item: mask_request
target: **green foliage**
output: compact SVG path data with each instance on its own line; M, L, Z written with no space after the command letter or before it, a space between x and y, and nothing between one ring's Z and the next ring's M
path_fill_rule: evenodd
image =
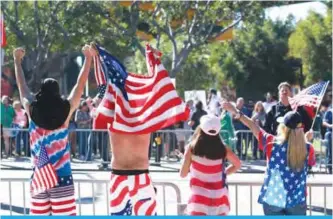
M236 31L235 38L233 41L226 43L213 45L212 52L209 63L213 67L212 70L220 84L227 82L228 85L237 89L237 95L249 98L262 98L264 93L268 91L275 91L278 84L282 81L286 81L295 82L294 66L292 65L291 60L287 58L288 50L288 38L293 29L291 18L284 23L280 21L274 22L270 20L264 20L262 26L257 23L245 23L240 29Z
M176 87L179 95L184 96L184 91L191 90L207 90L211 87L215 86L214 77L207 62L209 58L209 52L207 48L202 48L193 52L189 57L187 61L181 71L177 74L176 79Z
M8 46L5 48L11 52L15 47L22 46L26 48L27 52L23 66L26 76L31 87L35 87L39 82L42 77L47 77L50 71L67 73L66 66L52 66L53 62L58 59L62 59L69 65L70 60L78 56L83 45L92 41L99 42L121 60L127 56L132 55L132 50L128 46L127 42L109 34L105 34L103 31L107 30L108 25L108 20L100 15L96 14L94 10L96 3L92 2L64 1L16 1L14 2L2 2L2 9L5 15L6 27L8 38ZM78 74L72 73L69 77L74 77ZM108 4L102 2L99 4Z
M7 50L12 51L13 47L24 46L28 50L24 69L30 84L34 85L40 78L48 75L49 71L48 65L52 64L54 59L61 57L68 63L76 57L84 44L93 41L100 43L115 56L120 60L125 62L128 71L143 74L147 72L144 54L144 41L135 33L139 30L151 34L154 38L149 42L163 52L162 61L172 77L176 77L177 89L182 95L184 90L215 88L220 89L222 84L237 88L238 95L254 98L262 97L263 92L276 91L277 84L283 80L298 82L299 72L295 58L302 58L306 84L311 83L319 79L326 79L331 76L332 64L332 28L331 1L326 3L330 9L325 17L312 12L307 19L298 23L295 30L292 18L284 22L273 22L264 18L264 9L272 6L289 4L294 1L157 1L152 2L156 9L144 11L140 9L141 1L136 1L129 7L120 6L120 2L98 1L13 1L1 3L5 15L8 41ZM234 38L231 42L207 43L211 39L229 29L234 28ZM73 71L79 71L75 66L66 66L56 70L69 75L69 80L73 85L76 75ZM170 27L173 21L179 21L178 25ZM221 24L222 21L236 21L233 23Z
M290 55L297 58L301 58L303 65L303 69L305 77L305 86L315 82L319 80L330 80L332 77L332 11L330 8L327 12L326 16L313 12L311 12L307 18L301 21L297 24L295 32L291 36L289 40Z

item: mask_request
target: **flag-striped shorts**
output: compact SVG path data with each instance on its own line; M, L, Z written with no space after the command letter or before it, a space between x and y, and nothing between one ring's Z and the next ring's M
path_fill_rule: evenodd
M149 176L148 170L112 170L110 186L110 209L111 215L144 215L148 216L152 215L156 215L156 193L151 180Z
M66 177L59 177L60 180L59 185L35 196L31 197L31 201L30 214L33 215L76 215L76 208L74 192L74 188L73 179L71 175Z

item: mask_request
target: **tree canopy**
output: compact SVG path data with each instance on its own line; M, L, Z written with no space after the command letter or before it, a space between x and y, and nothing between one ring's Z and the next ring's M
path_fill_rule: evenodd
M30 86L34 86L53 71L64 72L72 78L70 84L73 84L79 68L67 65L80 54L80 50L84 43L94 41L100 43L114 55L124 62L129 71L142 74L146 72L144 57L144 42L148 41L163 52L163 62L172 77L176 77L178 91L213 87L220 89L222 84L237 88L239 95L257 97L268 91L273 91L281 80L287 80L291 82L299 82L299 60L302 60L306 84L329 77L332 67L331 42L332 23L331 6L326 17L312 12L308 18L295 25L291 17L285 22L268 20L263 11L268 7L293 3L290 1L189 1L185 2L143 1L112 2L101 1L13 1L11 2L2 2L2 9L5 16L9 51L18 46L23 46L28 50L23 65ZM216 42L217 37L221 36L233 29L233 40Z
M328 9L326 15L322 15L313 11L309 14L307 18L299 22L296 26L296 28L289 39L289 55L298 58L302 60L303 69L305 78L305 85L308 85L319 80L330 80L332 77L332 9Z

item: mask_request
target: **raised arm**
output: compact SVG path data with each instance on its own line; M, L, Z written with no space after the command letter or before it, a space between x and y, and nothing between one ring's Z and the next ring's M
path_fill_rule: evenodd
M223 101L222 103L222 107L228 111L233 115L240 118L236 118L249 128L256 137L257 139L260 131L260 127L253 121L248 117L240 112L230 103L226 101Z
M85 85L86 82L88 78L91 66L91 63L94 55L96 54L94 50L89 45L85 45L82 49L82 51L85 57L85 60L82 68L79 74L76 85L75 85L70 94L68 98L69 101L71 105L71 114L77 109L80 103L80 101Z
M29 107L29 103L32 101L33 97L30 90L27 85L26 82L23 71L22 66L22 60L25 54L25 50L22 48L18 48L13 51L14 60L15 72L16 82L18 86L20 97L21 103L28 113L29 112L28 107Z

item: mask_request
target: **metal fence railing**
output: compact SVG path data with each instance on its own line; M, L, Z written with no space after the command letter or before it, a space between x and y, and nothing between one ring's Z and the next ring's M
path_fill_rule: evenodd
M235 210L231 212L231 214L240 215L258 215L258 211L260 214L262 210L262 206L257 203L257 199L259 195L260 189L263 183L259 181L255 182L233 181L228 183L229 187L229 190L234 190L234 195L230 197L231 203ZM328 183L315 183L307 182L307 209L307 215L313 215L313 213L326 215L328 214L332 214L332 196L328 201L328 195L332 193L332 184ZM246 210L244 209L245 207L244 203L250 203ZM248 194L245 199L244 192L246 189ZM327 205L329 201L330 205Z
M262 205L258 204L257 200L259 195L262 184L261 181L250 182L242 181L232 181L228 182L229 194L229 199L231 207L230 215L263 215ZM332 184L326 183L307 183L307 215L332 215L332 209L333 197L328 195L333 193ZM181 204L183 210L186 208L186 204Z
M78 215L110 215L109 208L110 201L109 196L109 180L90 180L80 179L74 181L75 188L76 204L77 209L76 210ZM9 178L3 178L0 183L2 192L2 198L1 203L2 207L8 210L9 215L17 214L21 214L25 215L29 214L29 179ZM158 215L167 215L167 211L175 215L180 214L180 206L177 204L181 203L181 192L176 184L168 182L154 182L154 186L157 190L157 205L159 206ZM8 206L6 208L2 206Z
M77 215L109 215L109 180L99 180L91 179L87 180L79 179L74 181L75 187L77 210ZM262 184L261 180L249 182L232 180L228 182L229 194L231 209L230 215L263 215L262 207L257 200ZM184 181L176 181L172 183L168 182L154 182L154 185L157 189L157 203L158 215L185 215L186 201L190 193L188 182ZM2 211L6 210L5 214L14 215L25 215L29 214L29 179L17 179L3 178L0 183L2 192L1 199ZM307 215L332 215L332 209L333 197L328 194L332 194L332 184L328 183L307 182Z
M112 153L110 149L110 142L107 130L74 129L69 131L69 145L70 143L72 157L86 162L93 161L98 161L103 164L107 164L110 162ZM163 130L153 133L152 132L148 157L154 159L158 165L162 160L170 161L180 161L177 151L183 152L186 144L190 141L193 131L191 130L175 129L173 130ZM236 131L233 136L229 133L225 131L221 131L221 136L224 140L242 160L250 161L256 159L265 159L264 153L259 150L258 142L254 135L248 130L242 130L240 131ZM10 136L9 142L10 146L4 145L2 152L6 153L6 147L9 147L9 156L23 156L30 157L29 134L27 129L4 129ZM327 141L323 140L319 132L314 132L314 145L317 146L317 159L320 173L324 169L325 173L327 170L327 161L325 152Z

